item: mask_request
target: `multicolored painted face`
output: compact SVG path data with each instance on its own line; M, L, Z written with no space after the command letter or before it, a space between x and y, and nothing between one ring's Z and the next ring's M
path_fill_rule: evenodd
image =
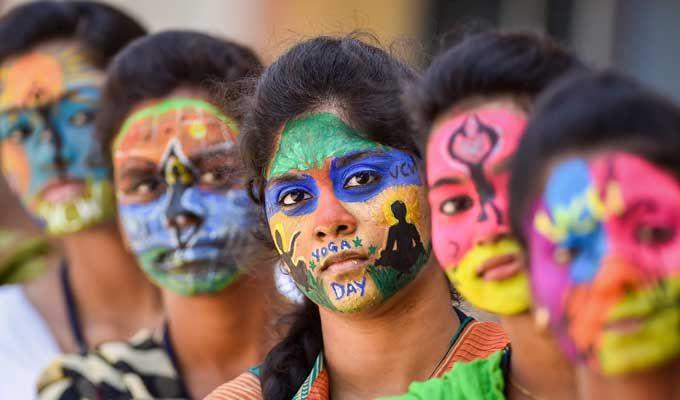
M460 113L455 113L435 126L428 143L427 154L427 173L432 221L433 248L440 263L457 290L471 303L477 307L497 314L515 314L526 311L530 304L530 292L527 277L521 263L519 244L509 235L508 218L508 198L509 162L517 147L519 139L526 126L526 115L515 108L486 104Z
M531 261L531 277L536 303L548 312L551 325L556 331L566 351L577 361L583 361L607 374L618 374L650 368L680 357L680 182L668 173L637 156L613 151L589 159L571 158L561 161L552 168L543 191L526 220L529 253Z
M129 245L136 255L143 269L154 282L181 295L218 292L236 280L253 250L252 231L257 224L257 208L249 199L243 184L243 166L237 146L238 129L236 123L207 102L193 98L171 97L145 106L130 115L122 127L113 145L114 169L120 219Z
M52 234L64 234L73 233L111 219L116 211L109 169L103 155L103 150L94 136L93 121L99 99L103 72L97 69L83 48L75 44L50 44L7 60L0 68L0 160L2 171L28 211Z
M313 114L288 122L282 131L274 158L269 167L265 201L271 233L284 263L301 291L318 305L342 312L355 312L380 304L413 280L430 256L429 218L419 165L409 154L368 140L332 113L323 112Z

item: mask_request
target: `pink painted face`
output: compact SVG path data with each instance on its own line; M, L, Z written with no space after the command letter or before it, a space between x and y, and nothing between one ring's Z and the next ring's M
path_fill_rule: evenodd
M544 188L526 221L527 242L531 265L531 279L537 306L548 312L551 325L558 335L565 350L576 362L584 362L606 374L618 374L651 368L680 357L680 182L667 172L639 157L628 153L613 152L601 154L592 158L569 158L555 165L550 172Z
M427 173L432 219L433 248L440 263L458 291L470 302L481 309L500 314L514 314L528 310L530 302L527 279L520 261L518 244L510 237L507 212L508 200L509 162L513 155L526 125L526 114L508 104L485 104L459 114L455 112L434 128L429 140L427 150Z

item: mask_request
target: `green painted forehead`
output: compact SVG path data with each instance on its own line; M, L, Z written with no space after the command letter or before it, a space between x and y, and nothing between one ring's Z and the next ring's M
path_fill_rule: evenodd
M359 132L348 125L332 113L324 112L309 115L299 119L289 121L285 126L282 132L279 146L271 165L268 179L288 172L292 170L303 171L323 167L325 159L340 157L349 153L378 148L379 144L361 136Z
M117 148L117 145L131 126L138 121L147 118L156 118L171 111L175 111L187 108L198 111L202 111L213 115L230 128L234 132L238 132L238 128L236 122L222 113L217 107L201 99L191 98L174 97L150 105L139 110L131 115L127 118L118 132L113 143L113 149Z

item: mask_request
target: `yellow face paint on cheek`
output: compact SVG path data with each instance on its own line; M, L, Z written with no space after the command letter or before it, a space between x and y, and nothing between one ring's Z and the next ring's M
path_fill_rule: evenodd
M493 244L478 245L469 250L456 268L450 268L446 270L447 275L459 292L473 305L488 312L504 315L511 315L520 313L528 310L531 304L530 291L527 274L523 269L506 279L486 280L480 275L479 267L494 260L509 259L515 257L515 263L519 258L521 248L515 241L506 239Z
M669 304L640 323L641 326L629 333L605 330L597 347L602 371L606 374L612 375L648 369L662 364L680 356L680 306L680 277L667 279L661 287L630 292L615 306L609 314L609 320L633 319L639 316L646 316L660 304Z

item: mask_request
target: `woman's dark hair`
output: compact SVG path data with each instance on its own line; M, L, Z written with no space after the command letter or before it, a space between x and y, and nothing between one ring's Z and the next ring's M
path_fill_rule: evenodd
M101 109L96 119L97 132L105 148L109 149L111 142L134 106L144 101L165 96L180 87L196 88L204 91L215 98L218 105L224 105L229 115L238 121L242 119L242 108L239 104L240 96L239 82L247 78L251 78L261 71L262 65L255 53L246 47L201 33L190 31L166 31L145 37L135 41L114 58L109 68L101 102ZM217 100L218 85L221 98Z
M562 155L617 149L639 155L680 177L680 109L669 100L643 87L635 81L612 72L604 72L582 74L560 81L539 98L534 114L520 143L511 172L510 193L510 215L512 230L522 243L526 245L523 221L532 201L538 196L551 163Z
M251 176L251 195L262 207L265 182L265 171L273 155L277 133L286 122L308 112L328 106L337 108L353 127L374 141L409 152L420 159L412 129L400 100L403 83L415 79L414 71L379 48L365 43L354 36L337 38L324 36L305 41L294 46L272 64L259 79L244 127L242 141L244 160ZM294 316L288 336L270 351L261 368L261 383L265 399L285 399L292 398L305 379L323 346L318 307L305 298L305 304Z
M11 56L19 54L45 41L56 39L72 39L77 41L89 51L99 67L105 68L112 57L130 41L145 34L145 29L134 19L113 7L101 3L89 1L53 1L47 0L32 2L15 7L5 14L0 19L0 62Z
M441 114L460 101L476 96L521 95L533 98L552 82L570 71L584 68L580 61L554 41L549 38L530 33L512 33L486 32L468 36L436 57L420 79L408 88L403 99L419 132L424 135L428 135L434 120Z

